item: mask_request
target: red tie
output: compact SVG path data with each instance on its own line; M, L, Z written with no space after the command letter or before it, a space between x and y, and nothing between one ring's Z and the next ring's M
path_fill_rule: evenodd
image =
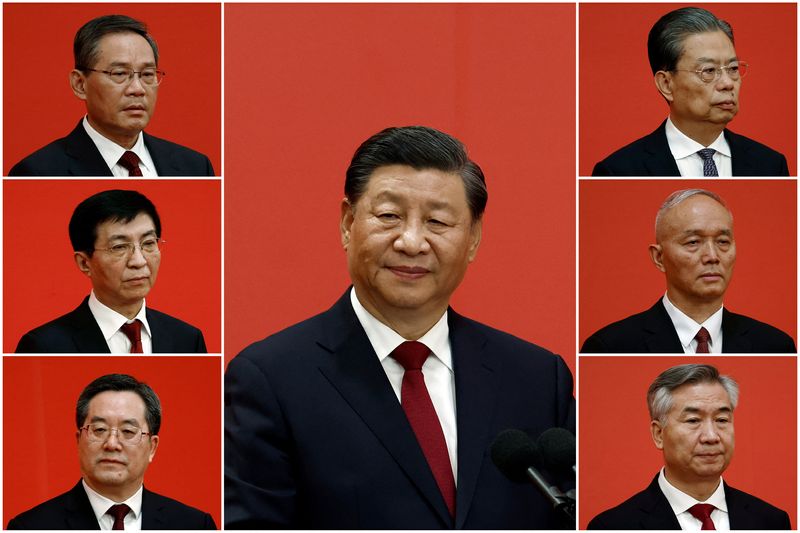
M143 353L143 350L141 338L141 323L138 319L130 323L123 324L120 329L128 338L131 343L130 353Z
M716 530L715 526L710 516L715 507L710 504L696 504L688 510L695 518L701 521L702 525L701 530Z
M114 519L112 530L124 530L124 519L130 510L129 506L125 504L116 504L109 508L106 514L110 514Z
M709 347L708 342L710 338L709 332L702 326L694 338L698 341L696 353L709 353Z
M142 176L141 170L139 166L140 159L134 152L130 151L126 151L121 157L118 162L118 164L127 169L129 173L129 176Z
M406 341L396 348L390 355L405 368L401 389L401 404L450 512L451 516L455 516L455 505L456 487L444 435L439 421L424 381L422 366L431 351L423 344L415 341Z

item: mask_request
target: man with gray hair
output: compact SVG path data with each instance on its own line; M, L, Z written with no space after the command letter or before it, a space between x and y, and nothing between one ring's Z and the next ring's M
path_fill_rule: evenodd
M646 489L621 504L598 515L588 524L588 529L626 530L631 529L656 530L679 529L687 530L772 529L789 530L791 525L788 513L760 499L729 486L721 477L731 461L734 449L734 413L738 400L738 385L731 377L720 374L714 366L703 364L686 364L667 369L656 378L649 388L647 398L651 419L650 428L654 445L663 452L664 466Z
M667 289L663 297L647 310L606 326L586 339L580 350L585 353L796 353L794 340L781 330L743 315L733 313L723 307L723 298L732 277L736 254L732 215L721 198L711 191L700 189L687 189L674 192L663 203L656 217L655 242L648 247L653 265L665 274Z
M727 124L736 116L742 80L748 71L748 64L740 60L735 51L733 31L731 25L703 8L685 7L667 13L656 22L648 35L648 56L656 88L669 106L669 116L654 132L616 151L594 167L594 176L789 176L788 167L785 156L764 145L726 129Z

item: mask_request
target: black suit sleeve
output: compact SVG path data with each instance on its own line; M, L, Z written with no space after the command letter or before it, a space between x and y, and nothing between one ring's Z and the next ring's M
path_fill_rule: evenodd
M295 527L297 512L297 492L292 463L293 451L290 444L290 436L278 401L267 376L249 359L240 355L230 362L225 377L225 491L225 529L285 529Z
M614 175L609 168L605 165L603 161L597 163L594 167L592 172L592 176L612 176Z
M38 344L35 337L31 333L27 333L21 337L15 350L15 353L42 353L46 351Z

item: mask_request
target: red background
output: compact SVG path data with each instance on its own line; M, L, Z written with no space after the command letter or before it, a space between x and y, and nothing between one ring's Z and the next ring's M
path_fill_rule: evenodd
M650 308L666 291L665 276L652 263L647 247L655 241L654 221L657 211L667 196L675 190L698 187L716 192L725 200L733 214L737 256L733 277L724 298L724 307L778 327L796 339L797 309L797 257L796 184L794 180L582 180L580 184L579 263L579 346L590 335L605 325Z
M219 527L221 523L221 389L220 382L221 362L218 357L126 357L56 356L44 357L8 356L3 358L3 495L3 525L19 513L71 489L81 477L76 441L75 407L80 391L94 379L107 373L126 373L150 385L160 398L163 411L159 445L156 454L145 475L145 485L148 489L210 513Z
M148 306L172 315L202 329L209 353L221 353L221 318L220 181L216 180L63 180L6 180L3 185L4 268L3 279L4 352L13 352L21 336L31 329L73 310L91 290L91 283L76 267L68 234L68 223L74 209L82 200L100 191L122 187L140 191L155 204L162 222L162 236L166 242L156 284L146 300Z
M745 356L731 357L720 356L702 359L691 357L619 357L585 356L580 358L579 407L580 418L579 461L579 527L585 528L589 520L599 513L620 503L646 487L663 464L663 456L653 443L650 434L646 395L649 386L659 373L674 365L699 362L715 365L721 373L732 376L740 386L739 406L735 410L735 452L729 467L723 474L723 479L732 486L761 498L789 513L792 524L796 528L797 476L797 437L796 359L792 357Z
M74 65L72 46L75 33L86 22L98 16L119 13L145 22L159 47L159 68L168 74L159 89L156 110L146 132L186 146L208 155L217 174L221 174L221 37L220 4L157 3L129 3L121 4L3 3L3 61L4 65L3 98L3 171L5 176L12 166L27 155L56 139L67 135L85 113L85 104L71 93L68 76Z
M689 5L706 8L733 26L737 56L750 64L751 70L743 81L740 100L740 111L729 125L732 130L765 144L786 155L791 175L796 175L797 52L795 3L705 4L620 3L614 4L582 3L579 10L580 42L579 56L580 176L590 176L595 164L616 150L653 131L669 114L668 106L655 87L647 56L647 38L649 30L660 17L672 10Z
M421 124L441 129L461 139L487 176L489 196L480 251L452 302L456 311L561 353L574 370L574 238L575 4L430 4L301 4L227 4L225 13L226 35L226 292L226 359L235 355L246 345L330 307L350 283L338 230L345 171L358 144L385 127Z

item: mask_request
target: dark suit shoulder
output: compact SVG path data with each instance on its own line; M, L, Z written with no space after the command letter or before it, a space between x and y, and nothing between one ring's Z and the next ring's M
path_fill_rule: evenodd
M636 140L613 152L604 159L596 164L592 172L592 176L622 176L649 175L645 169L645 159L648 155L647 147L652 141L653 136L655 132Z
M732 529L791 530L790 518L787 512L774 506L759 498L725 484L726 500L731 512L730 518Z
M209 530L218 529L211 515L199 509L190 506L168 497L146 490L143 495L143 520L149 525L144 529L166 529ZM150 517L146 517L147 512L154 514Z
M472 328L474 332L484 337L487 341L492 343L493 355L499 357L503 357L519 361L524 364L540 364L544 362L552 363L557 361L561 361L561 357L545 348L511 334L458 314L450 310L451 316L450 320L451 334L457 327L467 327Z
M789 176L788 166L785 156L779 152L759 142L726 129L725 134L731 148L735 168L734 175L771 176Z
M81 304L78 308L35 328L23 335L19 341L15 353L78 353L78 348L75 344L73 337L77 329L89 325L83 320L87 317L82 316ZM96 331L100 331L98 326Z
M39 530L58 529L71 529L66 519L66 509L75 506L73 490L69 491L44 502L14 517L8 522L7 529ZM87 498L86 505L89 505ZM99 526L94 528L99 530Z
M746 316L730 312L724 308L723 315L723 351L727 353L797 353L795 343L791 336L779 329L771 325Z
M642 529L642 525L640 521L640 509L650 501L646 491L642 491L634 495L618 505L600 513L589 522L587 529L592 530L623 530Z
M190 324L165 313L148 307L146 311L149 325L153 334L153 353L206 353L207 351L203 335L200 329Z
M144 133L145 143L153 158L160 176L215 176L214 170L208 157L201 153L176 143Z
M69 157L67 154L67 137L62 137L50 143L28 155L12 167L9 172L8 176L59 176L64 175L65 169L69 167Z
M640 353L646 351L644 338L642 334L648 321L648 317L652 311L651 309L627 317L612 323L595 332L585 340L580 350L581 353Z

